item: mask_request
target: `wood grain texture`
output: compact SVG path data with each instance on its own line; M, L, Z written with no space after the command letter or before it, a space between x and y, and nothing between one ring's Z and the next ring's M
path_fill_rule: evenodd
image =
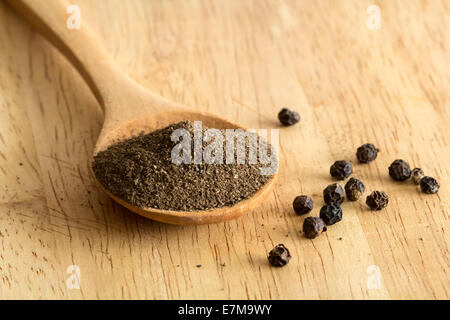
M241 218L225 223L192 227L170 226L144 219L115 204L99 188L91 174L89 160L103 120L102 112L85 83L68 62L8 7L0 1L0 285L0 298L67 298L148 299L198 298L305 299L361 298L370 299L449 299L449 182L450 63L449 4L445 1L178 1L101 1L73 0L81 9L82 19L92 27L121 68L142 85L174 101L218 114L251 128L277 128L276 114L281 107L291 106L302 114L302 124L280 130L280 175L274 192L260 208ZM303 218L295 215L290 204L297 194L311 194L317 206L311 215L318 215L322 189L331 181L327 169L336 158L354 160L356 147L370 140L382 150L375 163L354 166L355 176L361 177L370 191L381 188L391 196L390 207L378 213L367 210L363 202L343 204L344 220L313 241L299 234ZM394 183L387 175L388 164L401 157L440 180L441 190L437 196L422 195L412 183ZM265 255L276 243L284 243L294 255L289 265L280 269L270 268ZM368 30L366 8L374 2L381 8L382 30ZM81 290L69 290L66 285L68 265L79 265L81 272ZM368 266L379 266L382 279L380 289L368 288Z

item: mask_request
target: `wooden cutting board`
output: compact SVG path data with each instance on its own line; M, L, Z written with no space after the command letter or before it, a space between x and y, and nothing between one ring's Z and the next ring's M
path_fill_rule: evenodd
M258 209L232 222L194 227L165 225L142 218L120 207L100 191L91 174L89 159L102 122L102 112L84 82L66 60L0 1L0 255L0 298L98 298L177 299L181 298L320 299L351 298L388 299L449 299L449 206L450 40L450 10L447 1L377 1L381 29L376 29L376 11L367 10L374 1L220 1L75 0L81 11L81 26L89 24L120 66L141 84L177 102L218 114L251 128L279 128L280 132L280 177L272 196ZM340 158L354 161L354 176L363 179L369 191L380 189L391 195L388 209L376 213L368 210L363 201L343 203L344 219L318 238L310 241L300 234L303 218L294 214L291 204L297 194L311 194L316 206L311 215L317 216L322 203L321 190L330 183L329 166ZM412 182L396 183L388 177L387 166L399 157L438 179L442 187L438 195L423 195ZM282 242L291 250L292 260L285 268L270 268L266 256L270 248ZM356 164L355 149L366 142L374 142L381 150L377 161L368 165ZM282 106L295 109L303 116L300 125L281 129L275 117Z

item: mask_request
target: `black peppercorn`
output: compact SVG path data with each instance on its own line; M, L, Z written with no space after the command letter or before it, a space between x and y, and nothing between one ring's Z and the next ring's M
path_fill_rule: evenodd
M290 126L300 121L300 116L297 112L290 110L286 108L283 108L278 114L278 118L282 125L283 124L285 126Z
M423 170L420 168L414 168L411 173L411 178L412 176L413 182L417 185L419 185L420 184L420 180L425 176Z
M287 264L291 258L291 256L289 250L282 244L278 244L269 252L268 259L270 263L272 266L281 267Z
M335 203L341 204L344 200L344 191L342 187L338 184L336 183L328 186L323 190L323 194L324 200L326 204Z
M428 176L424 176L420 181L420 187L423 193L429 194L433 194L437 193L440 187L439 183L433 178Z
M373 210L380 210L388 206L389 199L388 195L383 191L373 191L366 199L366 204Z
M408 179L411 175L411 170L409 165L406 161L398 159L399 160L396 160L390 165L389 170L389 174L391 178L397 181L403 181Z
M303 195L299 196L298 196L294 199L293 206L294 210L297 214L302 215L309 213L313 208L314 205L312 200L309 196Z
M351 201L355 201L359 199L364 192L365 191L365 187L363 183L359 180L355 178L351 177L345 186L345 190L347 198Z
M379 151L373 144L367 143L357 148L357 152L356 155L360 163L368 163L376 159L377 155Z
M353 172L352 165L349 161L339 160L334 163L330 168L330 172L331 176L339 180L343 180L345 179Z
M304 220L303 227L303 233L304 231L306 237L310 239L314 239L315 238L323 232L327 231L327 227L326 227L324 222L321 218L315 217L308 217Z
M342 220L342 210L339 204L335 203L329 203L331 204L327 204L321 208L320 213L320 218L324 221L326 225L332 225Z

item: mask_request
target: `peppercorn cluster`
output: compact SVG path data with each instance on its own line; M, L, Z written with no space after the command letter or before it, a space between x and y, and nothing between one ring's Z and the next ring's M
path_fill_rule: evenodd
M422 192L426 194L436 194L439 190L440 186L436 179L432 177L426 175L422 169L417 167L411 170L409 164L405 161L400 159L396 159L389 167L389 174L391 178L397 181L403 181L407 180L411 177L414 184L419 185Z
M364 193L366 188L363 182L355 177L351 177L346 183L344 188L338 183L334 183L327 186L323 191L323 199L324 203L319 212L319 217L308 217L304 219L303 226L303 232L305 236L310 239L314 239L327 230L327 226L331 226L341 221L343 217L343 211L341 206L347 196L348 201L358 201ZM351 161L339 160L332 164L329 171L332 178L339 180L346 180L353 172L353 167ZM381 210L387 206L389 198L387 194L383 191L374 191L366 198L366 203L370 209L377 210ZM312 198L307 195L298 195L293 202L293 209L299 215L305 215L313 211L314 205ZM360 163L368 163L376 159L379 150L373 144L367 143L358 148L356 154Z
M341 206L346 198L350 201L358 201L365 192L366 188L365 184L360 180L352 176L346 183L344 187L337 183L330 184L323 191L323 197L324 205L320 208L319 217L308 216L304 219L302 231L307 239L314 239L323 233L327 231L327 226L331 226L341 221L343 217L343 211ZM428 194L432 194L437 193L440 187L439 183L434 178L425 175L421 168L415 168L412 170L407 162L401 159L397 159L391 163L388 169L389 176L396 181L405 181L412 177L414 184L419 185L422 192ZM373 190L366 198L365 204L372 210L378 211L387 207L389 203L389 197L386 192L379 190ZM333 163L329 170L331 177L337 180L346 180L353 172L353 166L350 161L342 160L338 160ZM283 266L287 264L291 257L289 250L282 244L280 244L270 251L268 258L270 263L274 266ZM370 163L376 159L380 150L370 143L366 143L357 148L356 156L360 164L365 164ZM298 195L293 202L293 209L297 214L302 216L311 213L314 207L313 199L307 195ZM286 126L294 124L299 121L300 117L298 114L287 109L282 109L278 116L281 123ZM342 240L341 236L338 240Z

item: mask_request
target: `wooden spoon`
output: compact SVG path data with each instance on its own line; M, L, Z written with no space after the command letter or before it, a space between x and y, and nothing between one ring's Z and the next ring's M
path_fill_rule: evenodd
M103 126L94 150L94 155L116 142L135 136L141 132L148 132L165 127L170 124L185 120L197 120L202 121L204 126L212 128L243 128L238 125L217 116L196 111L163 98L147 90L133 80L120 69L89 29L86 22L82 21L79 29L69 29L66 22L69 17L67 10L69 5L66 1L54 0L39 1L35 0L6 0L10 5L27 20L30 24L53 44L73 65L79 72L85 80L103 109L105 116ZM151 219L167 223L178 224L200 224L215 223L233 219L255 208L267 197L274 185L276 174L263 187L249 199L241 201L233 206L201 211L173 211L136 207L116 197L103 188L108 195L120 204L134 212Z

